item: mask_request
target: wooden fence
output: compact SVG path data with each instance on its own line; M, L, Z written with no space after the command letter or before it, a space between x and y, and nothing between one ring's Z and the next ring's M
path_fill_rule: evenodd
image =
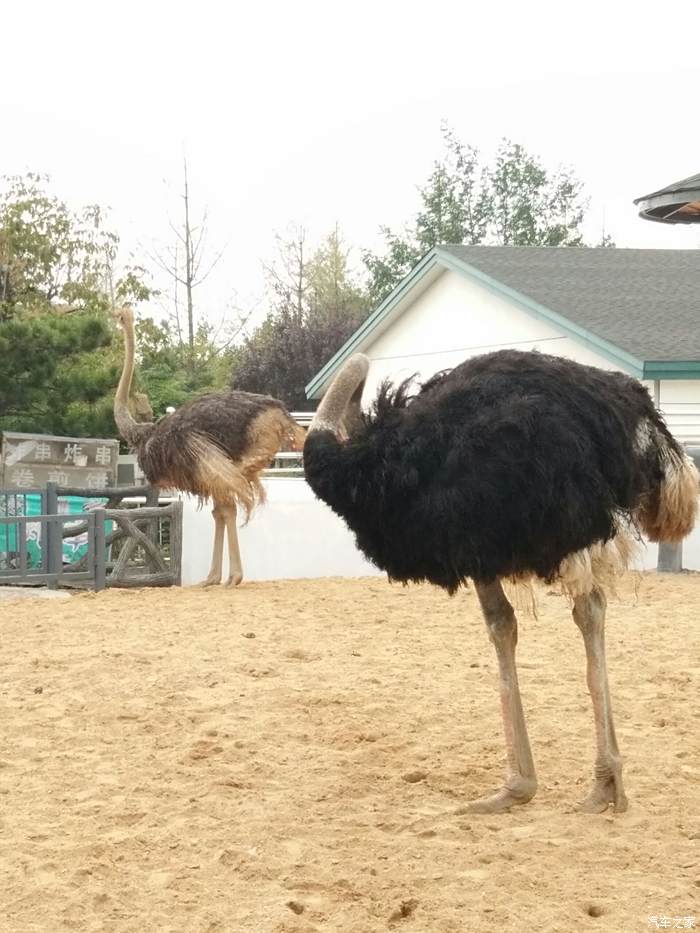
M182 549L182 504L178 499L160 504L158 490L151 487L114 487L99 491L75 487L60 487L49 483L44 490L0 491L0 584L46 584L51 587L68 586L93 588L180 585ZM59 501L71 496L101 501L81 514L66 514L59 511ZM63 551L64 540L75 540L84 539L83 554L67 563ZM29 514L28 502L32 494L40 499L40 515ZM39 556L29 560L28 544L31 539Z

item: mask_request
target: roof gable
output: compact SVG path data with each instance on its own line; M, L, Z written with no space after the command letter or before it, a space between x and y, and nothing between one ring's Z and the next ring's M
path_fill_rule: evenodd
M361 326L306 387L307 397L318 397L339 366L351 353L363 349L390 325L443 268L469 278L502 295L521 310L552 323L563 332L604 356L618 367L640 378L700 378L700 252L696 250L635 250L588 248L445 246L433 248Z

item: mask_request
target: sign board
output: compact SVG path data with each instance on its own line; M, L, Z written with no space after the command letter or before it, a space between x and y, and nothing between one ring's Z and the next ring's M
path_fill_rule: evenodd
M63 437L13 432L4 432L0 457L0 487L9 490L37 489L45 486L47 482L54 482L61 486L71 486L99 490L116 484L119 443L116 439L103 439Z

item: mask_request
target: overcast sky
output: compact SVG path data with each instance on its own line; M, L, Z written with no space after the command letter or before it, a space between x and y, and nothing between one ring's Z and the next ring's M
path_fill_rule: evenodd
M416 190L441 152L440 120L446 118L462 139L490 153L503 135L524 144L548 165L570 164L585 184L591 203L587 233L594 242L603 225L621 247L700 247L700 229L651 224L638 219L631 199L700 170L700 65L696 68L700 3L643 4L617 0L571 4L563 2L344 2L190 3L122 0L114 3L56 1L6 5L2 14L3 114L1 173L36 171L51 173L54 191L73 205L95 202L112 207L114 224L128 248L167 240L167 215L175 211L183 151L187 151L194 205L210 207L212 245L230 244L203 297L215 315L235 288L243 305L252 302L261 290L261 261L272 257L274 232L300 222L317 239L338 220L350 245L376 247L379 224L399 225L416 210Z

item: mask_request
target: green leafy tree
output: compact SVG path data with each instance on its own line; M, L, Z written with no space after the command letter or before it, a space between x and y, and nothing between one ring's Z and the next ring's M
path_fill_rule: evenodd
M442 125L444 152L441 160L437 161L425 185L419 188L419 210L400 235L385 227L380 228L385 241L383 253L364 252L363 259L369 275L369 293L374 304L379 304L427 251L439 244L469 244L570 246L582 244L581 226L585 207L581 184L570 170L562 167L551 173L520 145L505 139L501 141L492 164L483 164L476 149L461 142L447 125Z
M379 305L384 299L420 259L423 253L413 232L407 230L401 235L396 234L389 228L381 226L380 231L385 239L385 250L381 255L370 251L363 252L363 261L368 273L368 291L372 304Z
M501 245L538 246L578 246L584 244L581 230L584 214L584 203L581 196L582 186L568 169L560 168L553 173L547 172L538 159L527 152L523 146L504 139L499 146L493 165L485 171L482 198L488 206L488 228L491 234L491 241Z
M142 268L136 265L117 270L119 239L106 225L104 212L95 204L75 212L48 190L48 178L36 175L6 177L0 192L0 411L0 428L49 433L110 436L116 432L112 417L112 394L118 378L120 346L113 344L109 310L116 301L138 302L150 296Z
M324 239L320 247L307 259L305 236L303 230L292 240L280 240L277 262L268 269L272 295L272 307L266 319L233 353L233 386L243 390L270 394L281 399L291 410L308 409L304 387L315 373L339 348L367 315L369 307L368 297L351 272L349 265L349 252L337 228Z
M61 200L47 191L48 176L30 175L5 177L0 197L0 319L6 320L20 313L41 313L58 309L81 311L104 312L116 301L140 301L148 298L151 292L144 283L144 269L138 266L126 267L121 276L116 276L115 269L119 240L116 234L106 227L104 211L96 204L74 212Z
M489 206L483 182L483 171L480 167L478 150L461 142L446 123L441 127L445 149L443 159L435 164L434 169L426 184L419 189L421 205L415 220L415 237L421 255L439 243L481 243L486 236L489 218Z
M77 314L34 315L0 322L0 429L78 435L109 436L115 432L111 414L111 393L118 377L116 361L109 354L111 334L106 322L94 314Z
M179 407L195 395L226 387L230 374L231 356L225 342L217 346L211 326L202 322L195 328L193 344L183 343L172 331L167 320L158 324L149 318L144 318L136 324L138 361L137 388L146 393L156 416L161 416L169 406Z

